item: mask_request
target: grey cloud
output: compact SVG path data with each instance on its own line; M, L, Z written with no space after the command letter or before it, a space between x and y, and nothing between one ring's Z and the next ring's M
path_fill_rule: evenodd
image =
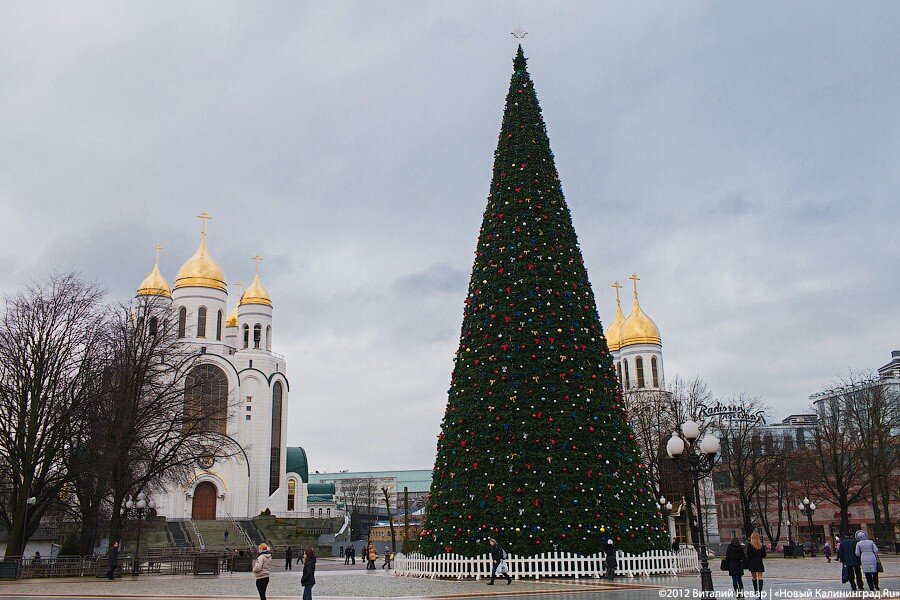
M837 2L710 5L698 2L629 4L467 3L396 2L390 5L304 2L249 7L208 2L160 7L152 3L18 3L0 8L0 257L0 291L11 292L41 273L76 269L105 284L114 300L127 299L152 263L152 243L163 243L163 273L169 280L198 244L198 212L210 210L210 249L232 282L253 277L252 255L263 254L262 278L275 302L277 350L287 355L292 383L289 442L305 444L317 468L431 466L461 320L465 290L485 201L515 46L508 32L519 21L530 31L524 45L603 322L613 316L611 282L639 273L642 305L662 329L667 375L701 373L720 394L761 394L779 415L797 411L807 396L848 369L878 366L896 346L897 295L898 150L900 75L898 71L900 8L887 2L870 11ZM331 429L308 417L329 408L351 444L335 444ZM371 436L380 440L375 449L361 442Z

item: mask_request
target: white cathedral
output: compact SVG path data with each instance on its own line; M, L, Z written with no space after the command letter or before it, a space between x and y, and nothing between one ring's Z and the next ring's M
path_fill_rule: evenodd
M251 518L268 508L274 515L302 517L310 516L308 500L323 500L308 495L308 466L303 448L286 448L286 427L290 386L284 357L272 351L273 335L273 302L260 281L258 256L254 280L228 312L229 296L225 275L208 250L206 224L209 214L201 214L203 224L199 248L180 268L171 288L160 272L158 246L155 265L136 291L136 301L161 298L172 303L173 314L177 314L177 335L199 358L186 377L199 379L204 400L227 409L227 419L222 419L220 432L230 437L240 446L240 451L228 459L201 459L187 481L155 496L157 513L168 518L219 519ZM333 516L331 503L325 502L329 507L328 516Z
M639 279L636 274L632 274L634 303L632 313L625 320L621 307L619 292L622 286L616 281L612 286L615 291L616 311L613 321L605 331L608 347L612 354L620 384L626 394L640 390L665 390L661 339L659 329L650 317L643 312L638 300L637 283Z

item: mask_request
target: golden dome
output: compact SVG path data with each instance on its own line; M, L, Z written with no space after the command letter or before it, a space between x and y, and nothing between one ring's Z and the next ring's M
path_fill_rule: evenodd
M156 253L156 257L153 269L145 278L141 283L136 293L136 296L155 296L171 298L171 289L168 283L162 276L159 270L159 252L162 247L158 244L155 245Z
M637 291L637 284L638 278L634 273L630 278L634 283L634 307L631 315L626 319L621 328L620 348L621 347L637 344L650 344L661 345L661 341L659 329L649 316L644 313L639 305Z
M615 290L616 300L616 313L613 321L605 331L605 335L609 350L613 351L620 350L621 344L622 326L625 320L621 309L619 294L619 290L622 286L616 281L612 286Z
M239 305L257 304L272 307L272 303L271 298L265 288L261 285L259 275L259 262L263 259L258 255L253 259L257 261L256 268L256 273L253 281L249 287L241 294L240 298Z
M222 291L227 291L225 276L220 266L210 255L206 243L206 219L211 217L205 212L200 216L204 221L200 244L194 255L183 264L175 279L175 289L186 287L202 287L216 289Z

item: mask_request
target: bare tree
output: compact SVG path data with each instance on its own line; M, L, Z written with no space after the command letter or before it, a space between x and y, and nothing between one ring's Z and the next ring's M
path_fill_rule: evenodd
M838 507L840 516L840 533L847 536L850 532L849 514L851 505L863 498L868 490L873 476L867 469L867 451L854 429L855 424L849 411L846 394L827 391L817 401L818 422L814 433L812 450L808 452L808 464L815 469L815 475L828 500Z
M215 371L203 368L202 355L192 354L174 332L175 319L168 301L146 297L132 310L123 305L110 320L106 338L106 361L99 391L99 406L84 445L85 453L106 475L106 481L94 488L93 507L102 497L108 504L110 540L120 539L124 525L123 508L128 497L173 483L185 483L201 460L212 461L228 459L240 451L236 442L225 434L230 404L226 392L213 378ZM83 519L83 552L90 540L91 519Z
M6 557L18 556L48 508L56 501L64 485L73 475L66 469L83 413L94 400L90 390L99 368L97 354L104 322L101 290L70 275L52 277L44 283L32 285L19 295L8 297L0 326L0 477L3 483L0 493L0 519L8 532Z
M351 536L361 540L364 534L363 529L364 521L370 524L374 498L377 491L377 481L371 477L342 478L338 481L340 488L340 494L351 516ZM365 513L366 519L362 518Z
M728 474L729 482L738 498L741 508L744 534L749 536L754 528L754 504L760 488L769 480L770 476L778 466L777 458L763 448L760 426L764 423L755 418L747 418L747 415L762 415L765 410L758 398L741 395L726 404L739 410L739 417L724 417L716 427L720 431L722 447L721 460L722 470Z

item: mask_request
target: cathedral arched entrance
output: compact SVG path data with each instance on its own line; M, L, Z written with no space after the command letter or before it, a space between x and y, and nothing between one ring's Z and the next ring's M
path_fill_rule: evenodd
M194 491L192 503L192 519L199 520L214 520L216 517L216 504L218 492L216 487L212 482L204 481L197 485Z

